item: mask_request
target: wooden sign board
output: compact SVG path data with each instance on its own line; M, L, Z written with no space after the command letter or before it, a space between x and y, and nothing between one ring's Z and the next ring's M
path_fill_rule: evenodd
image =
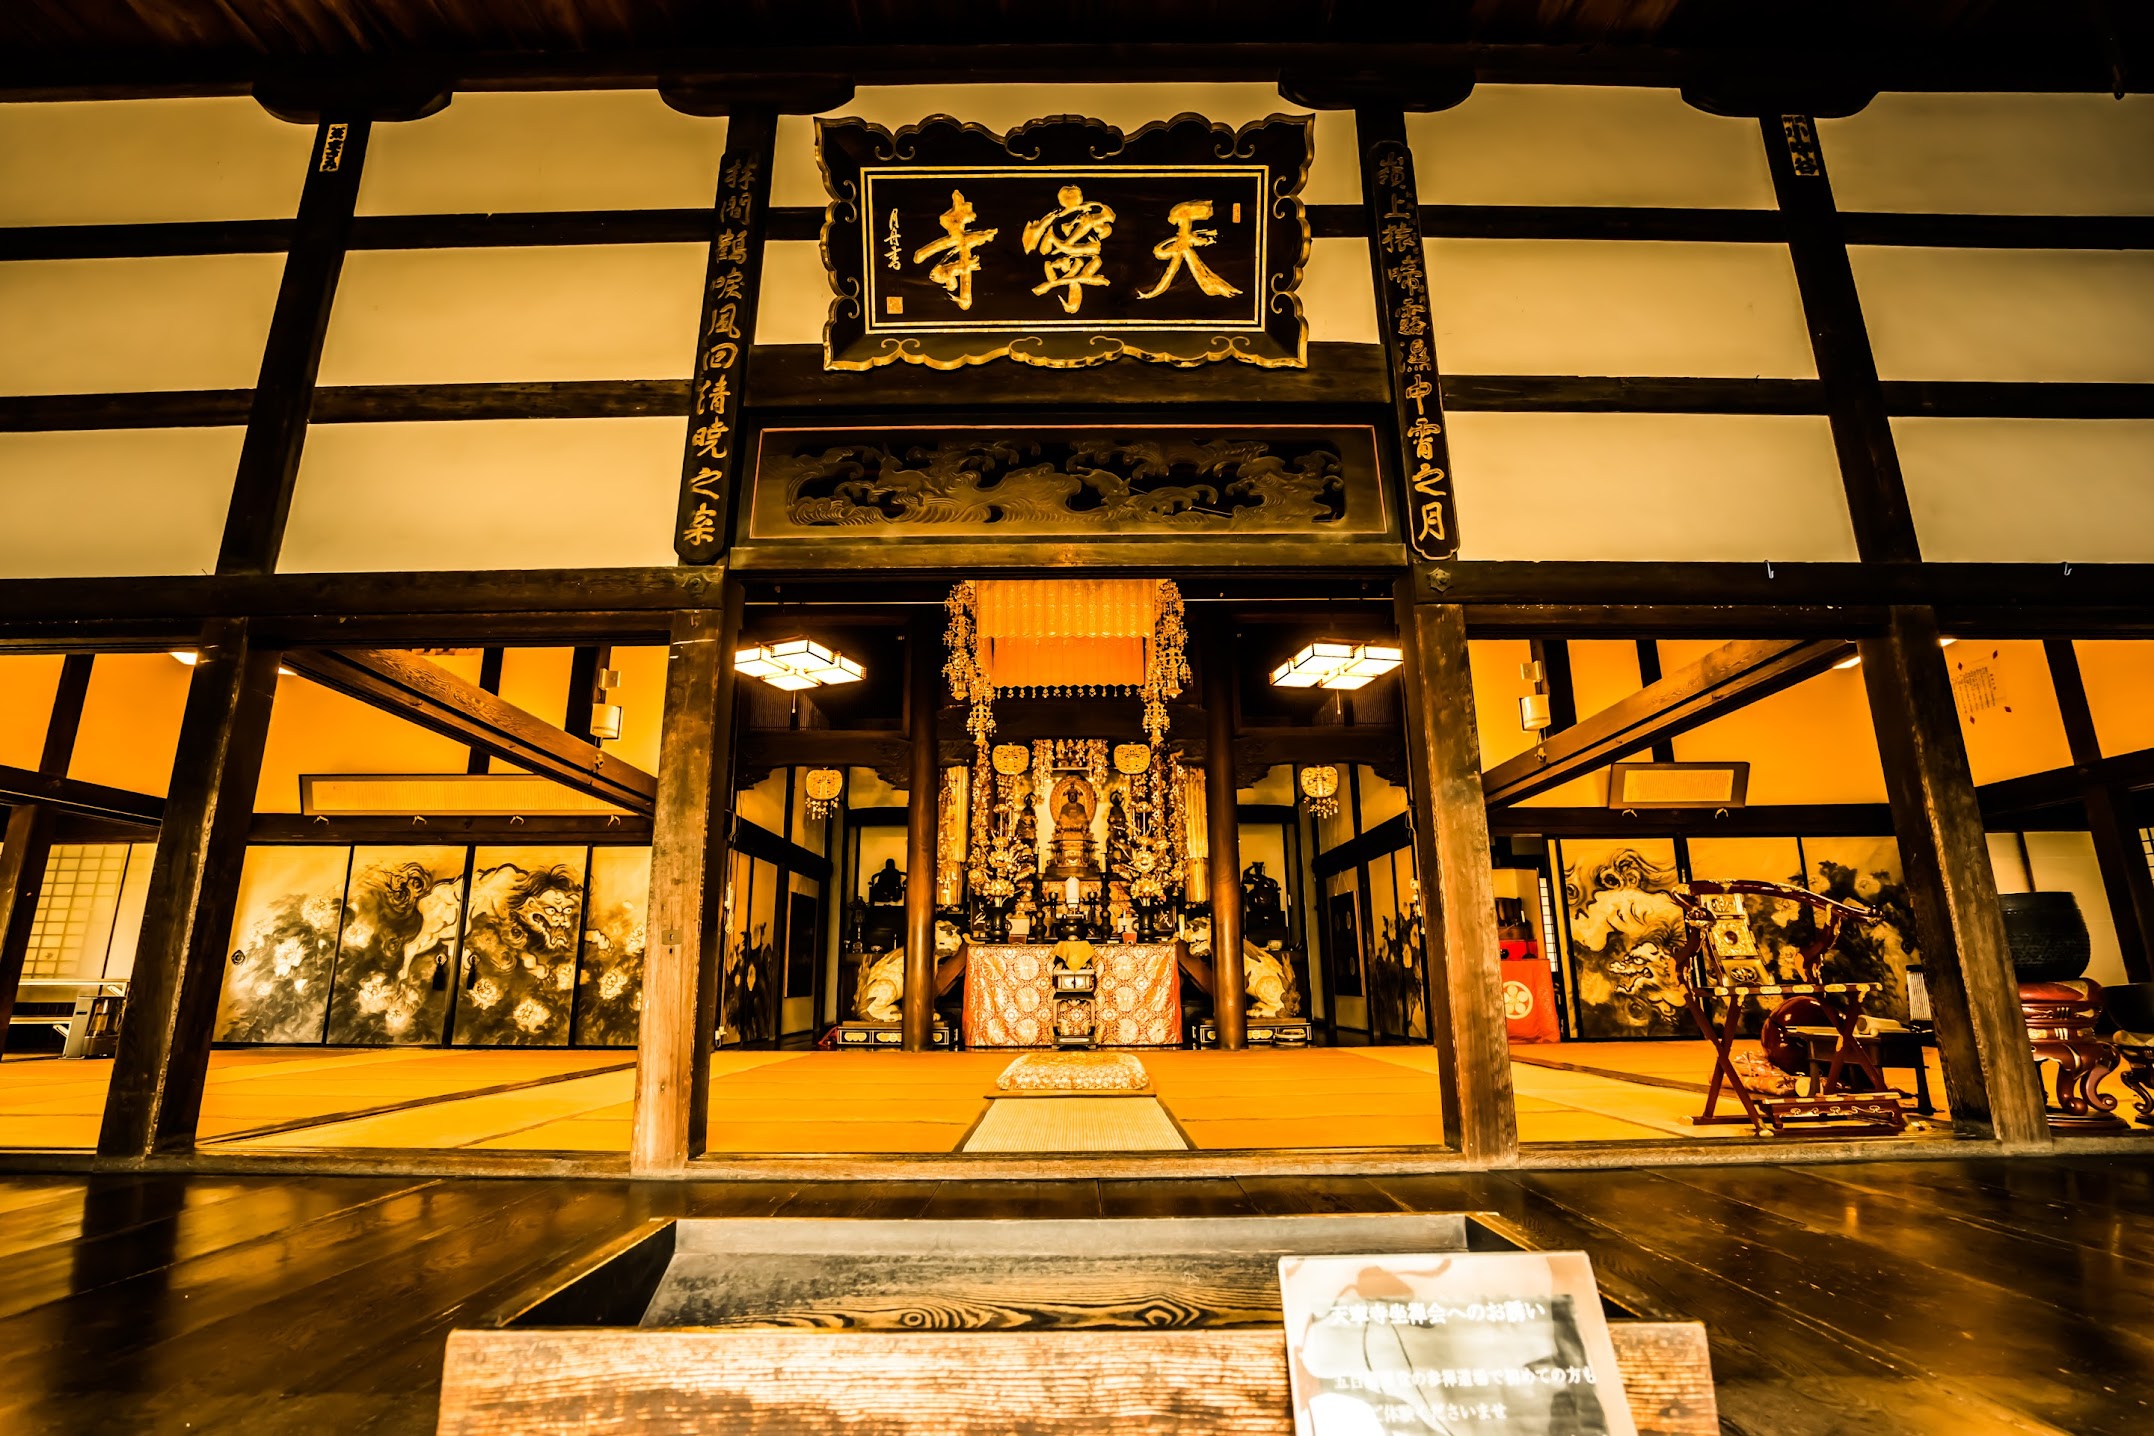
M1422 1255L1281 1257L1280 1272L1297 1436L1404 1436L1445 1432L1450 1436L1637 1436L1589 1260L1580 1252L1444 1253Z
M1306 367L1306 327L1295 292L1310 245L1301 192L1311 154L1311 120L1280 115L1236 129L1186 113L1126 135L1104 122L1071 116L1036 120L1001 135L940 115L894 132L856 119L818 121L818 153L831 199L822 236L824 260L836 296L825 332L825 369L858 371L902 360L947 370L1003 357L1045 367L1085 367L1128 355L1185 367L1229 358L1268 367Z

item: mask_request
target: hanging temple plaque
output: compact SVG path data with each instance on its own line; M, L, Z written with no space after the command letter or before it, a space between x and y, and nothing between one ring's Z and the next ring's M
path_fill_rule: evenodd
M825 331L825 369L862 370L898 361L948 370L1001 357L1047 367L1085 367L1127 356L1184 367L1231 359L1267 367L1306 367L1306 326L1296 292L1311 238L1300 196L1312 152L1309 120L1278 115L1237 129L1186 113L1129 134L1097 120L1068 116L1035 120L1004 135L942 115L893 131L858 120L818 121L818 152L830 198L822 238L824 262L836 296Z

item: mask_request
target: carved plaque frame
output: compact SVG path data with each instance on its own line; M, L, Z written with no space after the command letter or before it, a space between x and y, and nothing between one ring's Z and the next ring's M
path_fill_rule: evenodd
M744 543L835 542L934 547L938 541L1117 542L1203 538L1211 542L1266 539L1293 542L1312 558L1343 543L1398 541L1400 529L1381 467L1376 429L1366 424L1197 425L953 425L766 427L760 433Z
M1067 115L1034 120L1003 135L943 114L894 131L856 119L817 121L817 152L829 196L821 247L834 298L825 330L824 368L859 371L901 361L947 370L1001 358L1044 367L1087 367L1127 356L1186 367L1229 359L1278 369L1307 367L1307 329L1297 291L1311 239L1301 195L1314 146L1311 117L1276 115L1238 128L1185 113L1128 134L1099 120Z

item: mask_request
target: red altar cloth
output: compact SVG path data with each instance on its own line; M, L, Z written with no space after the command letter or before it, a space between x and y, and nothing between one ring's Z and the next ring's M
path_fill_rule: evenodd
M1055 1046L1052 948L1044 945L974 944L967 947L962 1025L967 1048ZM1181 1018L1178 975L1173 944L1096 944L1091 968L1097 973L1093 1023L1099 1047L1169 1046L1179 1042Z
M1512 948L1523 948L1532 953L1531 945L1504 943L1505 954L1500 966L1508 1038L1514 1042L1540 1043L1560 1041L1551 974L1547 963L1537 955L1512 956Z

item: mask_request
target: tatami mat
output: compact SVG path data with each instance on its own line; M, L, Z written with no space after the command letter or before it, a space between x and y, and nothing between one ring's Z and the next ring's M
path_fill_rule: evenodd
M1188 1146L1156 1098L1137 1096L1085 1097L1057 1096L1001 1098L992 1101L984 1118L962 1145L965 1152L1099 1152L1182 1151Z
M202 1139L255 1149L426 1148L624 1153L629 1145L634 1082L630 1051L292 1049L214 1052L201 1125ZM1009 1052L727 1052L713 1055L707 1150L712 1154L953 1153L982 1120ZM1197 1148L1207 1150L1422 1147L1443 1143L1438 1052L1432 1047L1378 1046L1236 1053L1173 1051L1143 1053L1161 1118ZM1513 1051L1519 1137L1526 1143L1730 1138L1749 1135L1747 1125L1694 1126L1712 1059L1704 1042L1550 1044ZM87 1148L95 1145L110 1061L12 1060L0 1065L0 1147ZM1101 1150L1076 1145L1012 1150ZM1062 1140L1045 1133L1011 1140Z

